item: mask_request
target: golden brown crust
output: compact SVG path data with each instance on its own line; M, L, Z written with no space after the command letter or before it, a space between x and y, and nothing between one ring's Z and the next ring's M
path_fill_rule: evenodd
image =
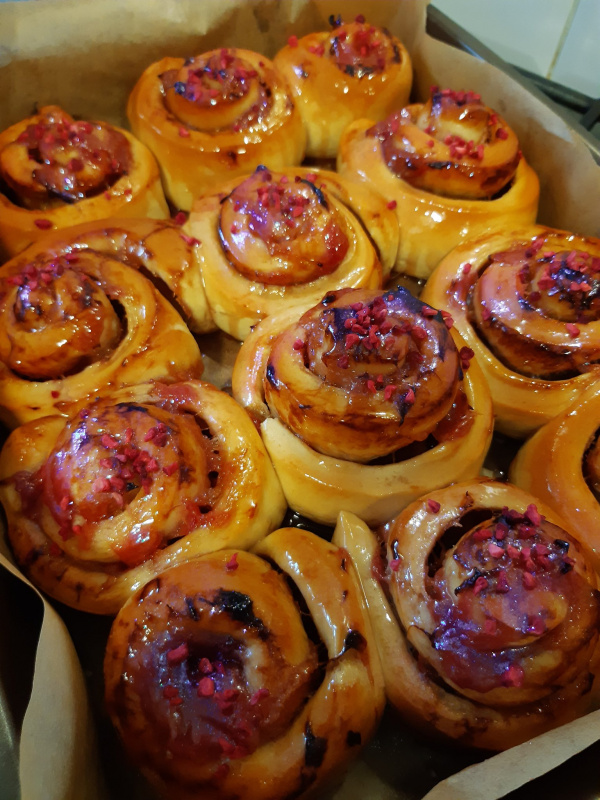
M211 51L191 59L165 58L149 66L140 78L129 98L127 113L133 131L153 152L159 162L166 194L175 206L189 211L196 197L213 191L224 180L247 173L263 162L274 170L301 162L305 149L305 132L285 82L268 58L248 50L231 48Z
M456 128L456 120L444 121L441 114L434 113L430 124L420 121L428 107L409 106L375 126L372 120L359 120L348 127L341 140L337 168L342 175L358 178L374 185L395 206L402 232L396 267L397 271L421 278L428 277L439 262L453 247L491 231L508 229L534 223L539 199L539 180L523 157L517 157L513 134L505 123L490 110L476 102L474 113L487 115L488 122L476 119L474 142L457 145L458 134L446 132ZM507 140L497 138L498 130L507 132Z
M201 198L195 202L185 230L201 243L195 250L212 313L220 328L239 339L244 339L256 323L296 302L317 303L329 291L344 287L380 288L394 263L399 237L398 225L394 214L378 194L362 184L342 179L330 171L292 168L276 172L259 167L253 174L221 184L217 193Z
M384 704L380 667L353 568L345 552L310 533L295 529L280 529L265 539L257 548L258 555L229 550L201 557L168 571L139 591L119 613L109 638L105 662L106 697L109 711L129 754L166 796L185 800L228 800L242 796L252 800L276 800L289 796L304 797L349 763L374 732ZM315 632L309 636L302 620L308 612Z
M596 265L600 263L600 241L541 226L532 226L505 233L491 234L457 248L445 258L431 277L423 292L423 299L451 313L461 334L476 354L490 385L499 430L518 437L527 436L565 409L589 386L597 380L600 360L600 330L598 302L595 298Z
M54 413L67 414L72 404L99 393L151 379L180 380L200 376L204 367L197 343L178 313L145 276L127 263L127 248L111 247L121 235L113 228L116 240L103 239L101 231L95 234L102 243L99 251L79 249L83 241L73 244L61 233L51 238L47 250L44 243L34 246L4 265L0 272L0 413L4 421L11 426Z
M228 547L249 548L281 522L285 508L282 492L262 443L248 417L230 397L206 383L193 381L175 384L143 384L121 390L83 407L70 418L49 417L20 426L9 438L0 457L0 495L8 518L8 535L17 561L38 587L70 606L95 613L115 613L131 593L164 569L203 553Z
M600 564L600 508L598 497L600 482L598 470L598 433L600 429L600 397L597 384L592 384L576 401L541 428L522 446L510 468L510 481L537 496L565 518L580 542L586 545L593 554L597 569Z
M351 509L376 522L397 512L423 491L464 475L477 475L491 438L491 404L485 383L459 339L456 344L442 316L401 289L391 292L344 290L327 294L320 305L308 310L303 306L265 319L243 344L233 369L233 394L258 423L291 507L311 518L332 524L341 509ZM362 463L389 456L388 463ZM459 370L465 369L464 381L459 378ZM403 451L409 444L415 452Z
M287 80L308 134L307 157L335 158L343 129L357 118L368 117L377 121L383 119L395 109L404 106L408 100L412 83L412 66L409 54L401 42L387 31L369 24L359 18L352 22L344 23L338 18L332 22L333 28L330 32L313 33L299 39L293 35L274 58L274 63Z
M5 191L0 193L0 252L12 257L46 235L49 231L107 217L147 217L159 219L167 218L169 214L160 181L158 167L150 151L128 132L101 122L76 121L59 107L47 105L39 113L12 126L0 134L0 175Z
M561 518L530 495L509 484L482 481L458 484L432 493L411 505L385 529L383 555L378 540L358 518L343 514L333 541L347 548L356 562L379 646L389 700L413 723L439 732L470 746L492 749L506 749L583 714L594 701L590 689L599 664L598 640L600 608L597 577L587 552L566 532Z
M185 233L177 219L169 220L108 218L72 226L67 230L46 233L41 242L27 249L23 256L32 260L39 256L51 260L66 256L70 257L90 253L116 260L145 274L177 309L186 322L189 329L195 333L206 333L216 330L208 305L201 274L197 267L196 251L200 243Z

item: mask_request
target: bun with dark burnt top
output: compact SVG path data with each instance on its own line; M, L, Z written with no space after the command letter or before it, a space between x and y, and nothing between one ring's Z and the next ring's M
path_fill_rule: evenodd
M257 546L255 554L231 550L205 555L163 573L138 591L118 614L108 641L105 660L106 699L109 712L128 753L165 797L180 800L280 800L285 797L307 798L327 786L354 759L373 733L383 710L384 698L380 664L352 564L344 551L309 532L288 528L276 531Z

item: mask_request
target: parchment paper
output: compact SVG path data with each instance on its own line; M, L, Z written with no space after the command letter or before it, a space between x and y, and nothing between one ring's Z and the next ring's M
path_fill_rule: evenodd
M291 36L327 29L327 16L340 13L348 20L361 12L401 37L413 56L415 68L414 99L425 97L431 84L479 91L487 104L495 107L518 133L524 154L540 175L542 188L540 222L590 235L600 236L600 170L582 142L558 116L499 71L424 35L426 0L224 0L34 0L0 3L0 129L23 118L40 105L57 102L74 115L127 125L124 112L127 96L145 66L166 55L192 56L218 46L242 46L272 56ZM96 764L92 730L83 676L73 646L60 616L45 600L30 700L21 731L20 770L23 800L100 800L106 796ZM428 800L494 800L551 769L600 738L599 711L576 722L458 773L427 795ZM335 795L336 800L391 800L421 796L410 782L399 752L414 742L411 734L398 738L395 718L388 715L378 739ZM228 376L227 352L212 344L214 382L222 384ZM433 775L444 751L419 744ZM393 786L380 776L379 766L398 761ZM5 542L0 544L0 567L19 575L10 562ZM451 762L459 769L465 758L451 752Z

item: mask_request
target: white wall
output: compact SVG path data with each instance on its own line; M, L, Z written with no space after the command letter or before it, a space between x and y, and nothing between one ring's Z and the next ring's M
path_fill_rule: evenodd
M473 35L507 62L514 64L595 98L600 97L600 0L432 0L432 4Z

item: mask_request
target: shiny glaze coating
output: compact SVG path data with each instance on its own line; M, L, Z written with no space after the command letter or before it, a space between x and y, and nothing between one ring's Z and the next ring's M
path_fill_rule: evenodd
M431 727L468 745L490 749L505 749L586 712L598 691L589 694L599 665L600 599L597 576L586 550L565 530L563 520L529 494L511 485L482 481L455 485L433 492L410 506L384 530L385 558L379 564L379 541L358 518L345 517L333 539L355 557L377 637L390 701L412 721L426 728Z
M307 156L321 158L335 158L342 132L349 123L361 117L367 116L375 120L383 119L396 108L404 106L408 99L412 83L412 67L409 54L401 42L384 29L378 28L360 19L346 23L339 19L330 18L332 31L313 33L298 39L294 36L275 56L274 63L288 81L308 134Z
M598 432L600 428L600 397L597 383L593 383L567 408L537 431L520 449L510 468L510 480L525 490L534 494L567 519L570 527L581 542L589 548L595 559L596 568L600 568L600 472L598 462Z
M153 152L159 163L167 196L175 206L189 211L196 196L212 191L222 180L247 173L261 163L267 163L273 170L301 162L304 155L306 138L302 122L283 79L266 57L248 50L230 48L212 51L190 59L166 58L149 66L140 78L129 98L127 113L133 131Z
M401 289L391 292L344 290L329 293L311 310L302 305L264 320L245 341L235 362L232 382L234 395L260 425L263 437L276 467L290 506L313 519L333 524L340 509L352 509L373 521L397 512L424 490L447 483L448 479L477 475L491 438L491 403L483 377L458 338L454 339L442 315ZM388 463L365 463L393 453ZM409 444L414 450L401 451Z
M360 183L342 179L330 171L293 168L275 172L260 166L253 174L221 184L217 193L197 199L184 230L202 243L194 250L212 313L219 327L237 338L244 339L258 320L284 309L291 303L302 301L317 303L326 292L344 287L380 288L395 259L399 238L399 230L395 215L379 195Z
M513 179L503 191L490 199L453 198L414 186L388 167L382 142L375 133L373 121L364 119L351 124L343 133L336 166L341 175L356 178L376 187L395 207L402 232L395 270L415 277L427 278L440 261L453 247L491 231L511 229L534 223L537 213L539 194L539 179L522 156L519 161ZM429 169L430 172L450 174L450 170Z
M104 252L95 252L69 245L46 249L44 244L36 245L4 265L0 271L0 416L10 427L52 413L68 414L71 404L107 391L149 379L178 380L201 376L203 368L202 358L195 340L178 313L143 274L117 258L119 254L106 247Z
M438 195L460 199L489 199L504 188L514 177L521 156L516 135L501 117L482 103L480 96L472 92L455 92L432 87L430 98L425 103L408 105L374 126L366 135L381 141L383 158L390 171L412 186Z
M118 614L108 641L105 663L106 698L109 712L129 754L164 796L181 800L230 800L242 796L252 800L277 800L286 796L304 797L352 760L374 731L384 705L380 666L353 567L345 552L308 532L290 528L276 531L257 546L258 555L231 550L205 555L165 572L137 592Z
M162 570L200 554L232 546L247 549L281 522L286 503L261 441L248 418L230 397L206 383L192 381L173 384L143 384L122 390L79 409L70 418L48 417L20 427L9 437L0 457L0 495L8 518L8 533L16 558L33 582L52 596L76 608L97 613L115 613L130 594Z
M57 106L46 106L39 113L12 126L0 134L0 252L11 257L42 237L50 230L68 227L85 221L114 216L144 216L160 219L168 217L168 210L161 186L157 164L148 149L127 132L102 122L77 121Z
M206 333L216 330L207 302L201 273L197 267L197 258L195 254L201 243L186 234L177 220L155 220L147 218L110 218L72 226L68 230L46 233L42 241L27 250L27 257L32 258L42 255L49 260L65 257L70 259L89 253L116 260L149 276L157 288L181 314L190 330L195 333Z
M530 434L568 407L600 374L600 331L597 276L600 265L600 241L541 226L533 226L505 234L491 234L458 247L443 260L426 285L422 298L451 312L460 333L476 353L490 385L499 430L520 437Z

